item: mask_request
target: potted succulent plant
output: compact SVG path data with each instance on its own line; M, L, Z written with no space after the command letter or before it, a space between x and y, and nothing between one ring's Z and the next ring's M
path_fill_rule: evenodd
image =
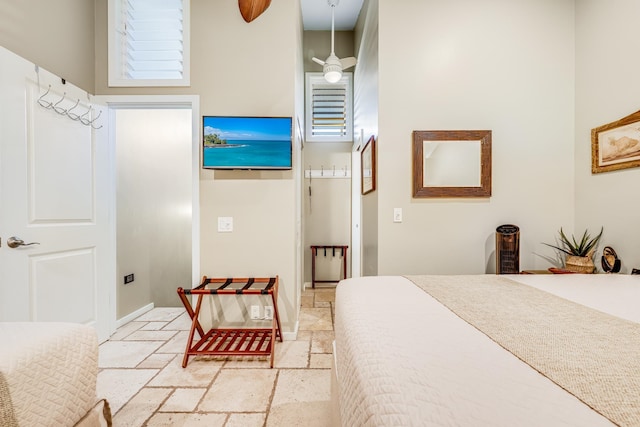
M559 232L560 241L560 245L554 245L543 243L565 254L566 254L565 265L566 270L577 273L592 273L596 270L593 260L593 256L597 245L603 233L603 227L598 235L592 238L586 229L579 241L572 235L570 240L561 228Z

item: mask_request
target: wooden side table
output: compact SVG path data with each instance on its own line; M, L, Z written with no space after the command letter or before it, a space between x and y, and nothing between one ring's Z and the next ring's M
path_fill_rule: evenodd
M337 283L342 279L334 280L316 280L316 259L319 249L324 250L324 256L328 255L327 254L327 250L331 250L332 256L336 257L336 250L340 250L340 253L343 259L342 267L343 269L343 278L346 279L347 275L347 255L348 245L311 245L312 257L312 288L315 288L315 283Z

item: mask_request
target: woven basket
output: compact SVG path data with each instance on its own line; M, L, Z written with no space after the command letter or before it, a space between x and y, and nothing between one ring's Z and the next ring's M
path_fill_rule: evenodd
M576 273L590 274L594 273L595 267L593 260L591 256L584 256L586 257L567 255L565 262L565 266L566 270Z

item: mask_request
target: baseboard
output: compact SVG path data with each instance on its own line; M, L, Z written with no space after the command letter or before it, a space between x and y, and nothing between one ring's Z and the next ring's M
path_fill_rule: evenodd
M120 319L116 320L116 328L119 328L140 316L153 309L155 304L151 303L127 315Z
M282 333L283 341L295 341L297 338L297 334L299 326L299 322L296 322L295 327L293 332L284 332Z

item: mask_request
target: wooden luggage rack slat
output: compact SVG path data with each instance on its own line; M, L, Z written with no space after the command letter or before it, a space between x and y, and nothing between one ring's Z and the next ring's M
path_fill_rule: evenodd
M274 348L276 339L282 340L282 334L277 305L278 283L278 276L267 278L208 278L204 276L200 285L190 290L181 288L177 289L178 294L192 322L183 360L182 367L186 367L190 356L200 355L219 356L270 356L270 368L274 363ZM270 295L273 303L273 316L271 328L212 328L205 332L199 320L199 316L203 300L205 295ZM187 295L197 295L196 307L194 311ZM200 339L193 343L196 330Z

